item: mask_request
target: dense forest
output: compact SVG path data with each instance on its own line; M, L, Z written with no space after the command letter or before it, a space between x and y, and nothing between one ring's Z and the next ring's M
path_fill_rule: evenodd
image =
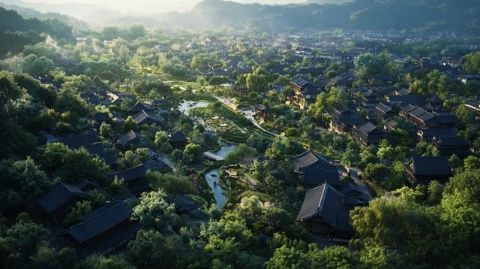
M450 1L357 1L342 5L317 7L326 15L303 16L312 6L258 6L208 0L192 11L193 20L206 16L229 27L241 19L265 29L284 23L292 27L313 28L327 21L326 28L340 25L370 31L305 31L278 33L221 28L204 31L185 29L176 31L150 30L141 25L107 26L103 28L73 31L74 26L54 19L23 18L16 12L0 8L0 257L0 268L73 268L77 269L144 268L359 268L480 268L480 49L477 35L449 36L441 33L465 26L478 12L473 1L458 2ZM382 30L422 27L448 11L455 15L446 17L440 33L393 34ZM266 15L271 11L282 14L281 21ZM357 14L347 19L342 15L345 8ZM471 15L461 20L455 17L468 9ZM398 11L397 17L387 16L392 9ZM476 22L467 31L477 31Z

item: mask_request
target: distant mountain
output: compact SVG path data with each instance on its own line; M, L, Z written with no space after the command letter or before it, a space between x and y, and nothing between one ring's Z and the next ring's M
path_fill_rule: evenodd
M81 21L88 22L89 25L95 25L108 24L109 21L125 15L124 14L105 8L98 4L90 3L81 3L81 1L74 1L62 3L62 2L57 3L35 2L37 3L22 1L24 0L0 0L0 1L7 5L20 7L48 14L56 13L60 14L64 14L64 17L72 18L73 17ZM21 13L24 11L18 11Z
M263 30L295 30L308 28L319 29L330 29L341 28L349 30L391 30L424 31L440 31L444 30L480 33L480 0L358 0L341 4L331 4L275 5L245 4L220 0L205 0L195 6L191 12L178 19L177 23L183 26L209 28L222 26L233 27L249 26Z
M38 20L45 21L51 19L56 19L72 27L74 31L78 32L83 30L87 30L89 28L88 24L82 21L72 17L55 12L48 12L44 13L34 9L11 4L7 4L3 2L0 2L0 7L9 10L14 10L20 15L26 19L35 18L40 19Z

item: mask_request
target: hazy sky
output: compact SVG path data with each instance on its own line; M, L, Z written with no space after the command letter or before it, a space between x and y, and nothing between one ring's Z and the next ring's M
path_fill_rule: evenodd
M54 4L75 3L93 4L95 5L107 7L116 10L126 12L131 12L154 13L169 11L183 11L191 9L196 4L202 0L24 0L25 2L44 3ZM233 0L237 2L248 3L257 2L267 4L275 4L298 3L305 3L307 0Z

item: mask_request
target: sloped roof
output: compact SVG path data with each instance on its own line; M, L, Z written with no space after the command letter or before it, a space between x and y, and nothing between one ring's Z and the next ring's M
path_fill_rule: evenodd
M113 179L115 176L128 182L136 179L144 177L146 174L147 170L143 164L124 170L113 173Z
M329 160L322 156L311 151L308 151L291 159L293 163L295 172L303 175L306 185L317 185L324 182L327 182L331 184L336 185L340 183L338 170Z
M332 114L333 120L334 122L339 123L343 125L359 125L363 123L364 121L365 120L360 117L360 115L351 109L347 108L345 108L340 110L336 109L333 112L333 116Z
M410 165L412 169L413 173L416 177L427 176L452 176L453 172L449 164L447 156L439 156L437 157L413 157Z
M452 136L456 135L457 131L455 128L427 128L429 129L424 129L419 131L422 135L424 137L437 137L448 136Z
M363 125L358 128L360 132L367 134L368 134L378 129L377 128L377 127L371 123L369 122L367 122L367 123Z
M193 210L200 208L201 206L200 204L189 197L185 195L175 195L172 199L168 199L173 203L175 204L175 208L177 212L182 213L186 213Z
M292 159L294 166L295 170L299 170L304 169L309 166L310 166L319 161L321 161L316 154L311 151L307 151L293 158Z
M458 119L451 113L444 113L434 112L433 114L435 118L435 123L439 125L455 125L458 121Z
M392 108L391 107L384 104L385 103L380 103L378 104L377 104L375 108L379 111L384 114L386 114L392 111Z
M98 142L91 145L86 148L89 153L93 155L97 155L98 156L104 160L106 164L111 165L115 164L117 160L117 159L114 153L110 151L106 150L102 143Z
M84 134L78 135L69 135L69 136L65 138L61 138L60 141L61 142L69 147L74 149L82 147L87 147L92 144L97 142L98 140L97 132L92 130Z
M133 113L137 113L143 111L141 110L147 111L151 111L152 109L151 105L147 104L146 104L142 102L137 101L135 105L132 106L129 110L129 112Z
M50 214L53 213L65 205L70 200L75 197L85 198L85 199L89 197L89 195L81 190L81 189L75 186L63 183L64 182L58 182L51 190L37 200L37 202L44 211Z
M124 146L128 144L130 142L138 138L137 134L132 130L131 130L125 134L117 140L117 144L123 145Z
M437 143L440 146L449 146L466 147L470 146L470 143L463 138L459 136L441 136Z
M327 183L325 183L317 187L307 191L300 211L297 217L297 220L304 222L317 217L328 223L333 228L336 230L345 231L350 231L351 227L349 221L349 214L347 209L344 204L344 195L340 193Z
M154 116L149 115L148 113L143 110L137 114L133 119L138 123L142 123L147 120L150 120L154 122L161 123L162 121L161 119Z
M309 84L309 82L299 77L295 77L297 78L292 79L291 83L301 88L302 88Z
M68 229L68 233L80 244L86 242L107 231L118 225L123 222L129 220L131 217L132 213L131 209L126 206L123 202L111 202L113 203L108 203L104 206L94 211L89 214L79 223L73 226Z
M392 103L403 105L407 105L408 104L416 106L424 105L425 103L425 97L415 94L407 94L409 95L393 96L389 96L388 99L389 102Z

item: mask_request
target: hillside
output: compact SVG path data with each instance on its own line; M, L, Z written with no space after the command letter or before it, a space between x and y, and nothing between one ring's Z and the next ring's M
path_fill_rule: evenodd
M4 9L0 7L0 40L4 40L9 42L0 42L0 55L2 56L8 53L17 53L22 51L25 45L34 44L44 39L41 33L47 33L52 36L61 39L71 38L72 34L72 28L64 23L56 19L49 19L42 21L35 18L26 19L19 15L16 11Z
M76 32L88 29L89 28L88 24L82 21L72 17L58 13L52 12L48 12L44 13L32 8L28 8L16 5L7 4L3 2L0 2L0 7L9 10L13 10L26 19L35 18L44 21L56 19L72 27L72 29Z
M406 1L358 0L354 2L337 5L328 4L320 5L315 3L302 5L277 5L273 6L254 4L241 4L233 2L218 0L205 0L197 5L191 12L183 18L183 22L193 27L213 27L220 26L235 27L249 25L262 30L295 30L308 28L325 29L342 28L346 30L391 30L436 31L443 30L456 31L479 32L478 18L480 17L480 9L475 7L480 3L478 0L459 1L440 0Z

